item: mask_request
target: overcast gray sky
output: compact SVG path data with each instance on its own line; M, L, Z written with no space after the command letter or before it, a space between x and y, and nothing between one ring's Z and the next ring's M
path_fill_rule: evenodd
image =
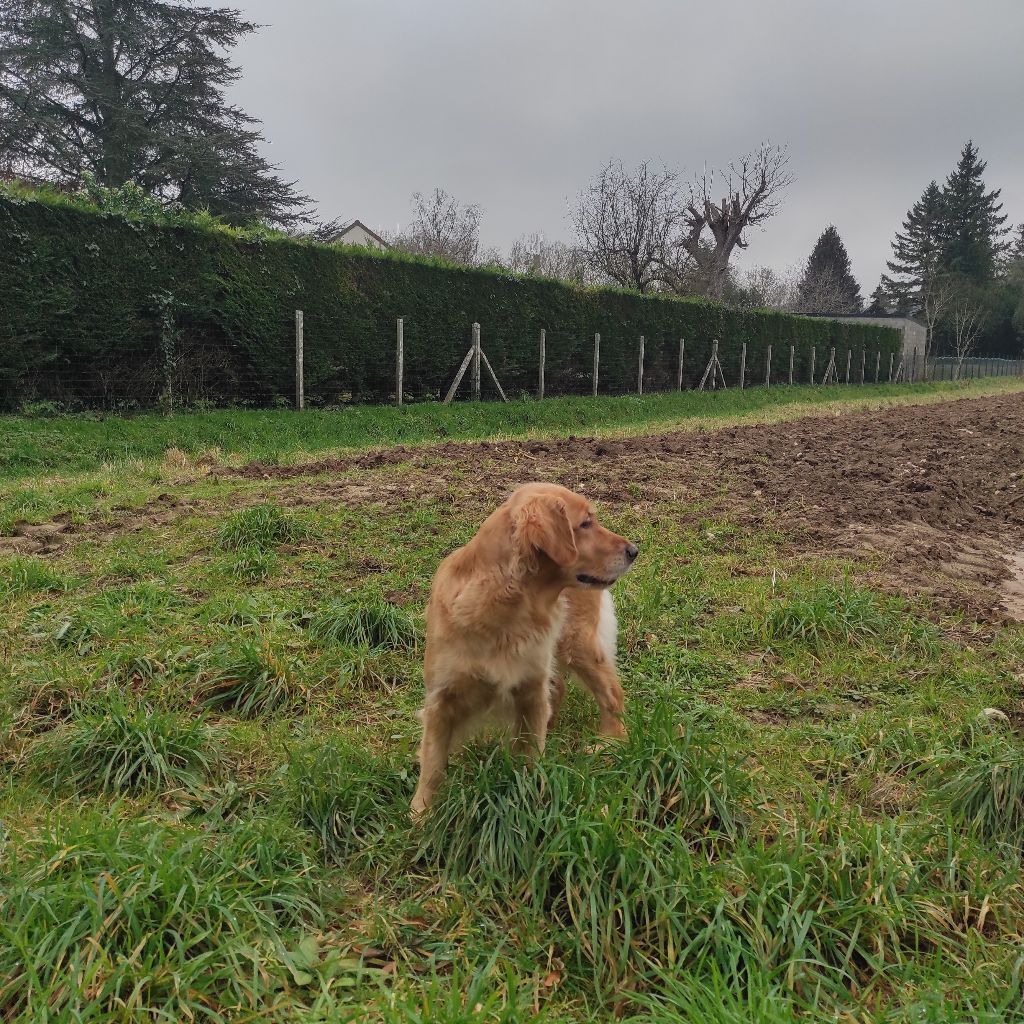
M831 221L839 228L865 296L874 288L901 219L931 178L944 179L966 139L973 138L988 162L987 183L1003 190L1004 211L1016 222L1024 219L1024 0L732 0L728 3L648 0L226 0L265 26L235 52L244 74L231 97L264 123L269 156L318 201L322 215L358 217L374 228L408 221L410 193L439 187L484 208L483 242L505 249L520 234L537 230L568 241L567 205L610 156L631 164L648 157L689 171L739 155L764 139L788 145L795 179L780 214L751 239L743 264L767 264L781 270L806 258L819 233Z

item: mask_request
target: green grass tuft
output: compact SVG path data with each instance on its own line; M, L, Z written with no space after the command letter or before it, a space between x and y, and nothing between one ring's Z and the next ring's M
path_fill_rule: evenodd
M384 601L370 600L348 600L325 604L308 618L309 634L320 643L332 643L352 647L383 648L394 650L414 651L418 645L420 633L417 621L401 607Z
M938 779L938 787L934 794L936 803L983 837L1009 843L1024 854L1024 751L1017 742L1003 735L978 732L966 748L940 754L926 768L927 777Z
M292 755L289 772L290 788L300 823L317 836L325 857L340 864L355 859L368 866L386 864L392 853L392 844L403 839L409 828L408 810L414 783L411 773L388 758L376 757L362 746L338 740L321 747L298 752Z
M841 584L824 583L798 588L794 595L776 604L769 612L765 625L765 640L772 646L789 643L799 644L821 654L843 645L858 647L887 644L895 648L916 647L925 650L933 650L937 642L935 630L929 624L909 619L891 607L875 593L844 580Z
M42 559L22 556L0 557L0 599L12 598L28 593L63 591L68 588L67 580Z
M250 641L215 648L206 658L199 679L197 695L202 704L212 710L225 711L250 719L277 712L289 706L305 692L301 682L301 667L295 659L277 655L268 644L258 645Z
M224 551L245 552L250 560L258 554L267 554L280 544L294 543L308 535L305 527L274 503L264 503L251 506L230 515L218 531L217 545Z
M110 696L93 703L63 726L48 733L32 751L32 760L39 773L59 786L70 786L81 792L98 791L117 794L195 786L212 765L208 728L201 720L185 720L168 712L127 704L122 697Z

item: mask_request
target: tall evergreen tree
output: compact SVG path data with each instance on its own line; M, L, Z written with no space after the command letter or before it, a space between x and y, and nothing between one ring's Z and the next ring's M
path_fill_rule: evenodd
M868 306L864 309L864 315L875 316L882 316L890 314L890 298L884 282L884 277L875 288L871 295L871 301Z
M798 289L797 303L800 310L808 313L837 314L860 312L862 301L859 285L852 274L848 253L835 226L830 224L819 237L806 264Z
M890 274L883 277L883 284L897 312L909 315L919 315L923 304L922 294L931 279L941 272L945 210L943 193L934 179L926 188L921 197L908 212L893 242L893 259L886 262Z
M284 223L294 220L307 202L257 151L262 138L255 120L225 99L225 89L240 76L225 52L257 27L232 9L197 6L189 0L6 0L0 6L0 159L9 169L75 185L90 176L102 186L117 187L131 181L149 194L193 208L205 208L236 223L261 219Z
M946 271L963 277L976 284L984 284L994 277L1000 257L1005 248L1006 216L1001 213L1000 190L987 191L983 178L987 163L980 159L977 147L969 140L963 148L957 166L947 179L943 191L943 220L941 264Z

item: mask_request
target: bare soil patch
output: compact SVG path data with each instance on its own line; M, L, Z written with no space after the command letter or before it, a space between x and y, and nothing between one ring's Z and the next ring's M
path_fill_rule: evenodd
M332 493L329 477L344 473L350 480L337 487L351 492L351 473L403 465L402 483L387 482L385 491L366 486L371 499L389 506L429 492L441 494L454 484L463 499L490 505L519 482L546 477L580 489L601 503L635 507L697 496L741 522L771 521L790 537L794 549L825 554L876 553L888 567L878 581L895 589L933 594L982 618L1024 614L1024 474L1024 401L1013 394L804 418L777 423L622 439L592 438L513 442L452 443L428 448L399 447L296 466L250 465L224 474L271 481L292 480L308 499Z

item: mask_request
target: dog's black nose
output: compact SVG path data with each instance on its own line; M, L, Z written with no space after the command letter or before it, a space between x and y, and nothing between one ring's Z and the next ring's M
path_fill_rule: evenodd
M631 543L627 543L625 551L627 559L631 563L635 560L639 553L639 550L637 546Z

